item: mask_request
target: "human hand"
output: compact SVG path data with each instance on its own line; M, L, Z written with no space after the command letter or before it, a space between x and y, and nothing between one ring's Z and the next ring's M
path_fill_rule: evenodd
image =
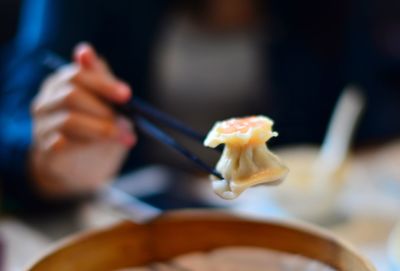
M32 105L33 125L33 144L30 156L30 167L34 182L39 192L48 197L62 197L91 192L108 183L117 173L129 149L136 144L136 136L129 121L115 114L110 106L111 103L125 103L131 96L131 89L127 84L116 78L103 60L98 57L94 49L89 44L82 44L77 46L74 52L74 63L60 69L46 79Z

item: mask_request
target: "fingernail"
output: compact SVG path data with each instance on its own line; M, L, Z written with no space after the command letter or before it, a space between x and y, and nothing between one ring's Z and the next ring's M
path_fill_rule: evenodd
M122 117L118 117L117 120L117 125L120 131L123 132L131 132L132 130L132 126L131 124L126 118Z
M118 84L117 82L116 89L117 94L123 102L124 101L125 101L131 97L131 92L130 88L126 83L120 82Z
M136 137L131 133L125 133L125 135L124 133L120 139L120 142L124 145L128 147L132 147L136 142Z
M75 51L78 53L85 49L90 47L90 44L87 42L81 42L77 44L75 48Z
M91 68L94 66L96 53L95 52L89 43L85 42L82 42L76 46L75 53L75 60L84 67L87 68Z
M119 117L117 120L117 125L119 129L118 141L122 144L128 147L130 147L134 145L137 139L136 138L132 131L132 124L126 119L122 117Z

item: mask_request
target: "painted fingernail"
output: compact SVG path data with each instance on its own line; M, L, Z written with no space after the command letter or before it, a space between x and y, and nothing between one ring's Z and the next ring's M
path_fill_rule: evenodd
M136 142L136 137L131 133L125 133L121 138L120 142L124 145L128 147L132 147Z
M130 147L134 145L136 141L136 137L133 133L132 130L132 126L130 122L126 119L122 117L119 117L117 120L117 125L119 129L118 141L122 144L128 147Z
M76 53L80 53L90 47L90 44L87 42L80 42L80 43L76 45L75 50Z
M116 92L119 97L124 101L125 101L130 98L131 94L131 92L130 88L126 83L120 82L116 84Z
M117 125L121 133L131 132L132 130L132 126L131 124L126 118L122 117L118 117L117 121Z
M95 52L89 43L84 42L77 45L75 51L75 60L81 65L86 68L90 68L94 66L96 57L96 53Z

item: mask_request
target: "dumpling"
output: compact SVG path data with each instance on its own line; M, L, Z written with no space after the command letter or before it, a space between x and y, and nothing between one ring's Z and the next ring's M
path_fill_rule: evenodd
M225 144L222 155L216 166L217 171L225 178L222 180L212 177L212 184L214 192L223 198L228 199L234 199L249 187L260 184L274 182L282 180L288 174L288 169L267 147L266 143L269 139L278 135L276 132L272 131L273 121L265 116L252 116L241 118L234 118L216 123L209 133L204 141L204 145L209 147L214 148L221 144Z

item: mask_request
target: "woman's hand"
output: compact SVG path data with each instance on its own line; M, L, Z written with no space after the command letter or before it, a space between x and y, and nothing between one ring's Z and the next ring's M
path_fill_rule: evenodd
M136 136L127 120L115 114L109 104L114 103L124 103L132 96L129 86L115 77L103 60L99 58L93 48L86 44L81 44L74 51L75 62L62 68L46 79L32 105L34 141L31 153L30 165L36 186L41 193L47 196L60 197L92 192L107 183L115 176L121 165L127 152L136 142Z

